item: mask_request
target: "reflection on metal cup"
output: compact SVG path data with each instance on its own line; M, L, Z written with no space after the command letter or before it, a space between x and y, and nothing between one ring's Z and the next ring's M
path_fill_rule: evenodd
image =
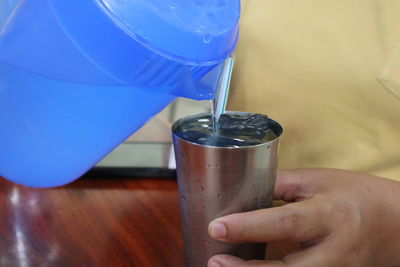
M201 145L183 139L176 134L176 129L184 122L195 119L198 114L178 120L173 127L173 134L180 199L180 209L183 228L186 267L206 267L208 261L213 255L222 254L228 254L237 256L246 260L253 259L265 259L266 244L229 244L213 240L208 234L208 226L211 221L219 217L234 213L251 211L271 207L273 198L273 190L276 176L278 140L282 132L282 127L274 121L269 119L278 138L257 145L240 147L221 147ZM237 115L250 113L233 112Z

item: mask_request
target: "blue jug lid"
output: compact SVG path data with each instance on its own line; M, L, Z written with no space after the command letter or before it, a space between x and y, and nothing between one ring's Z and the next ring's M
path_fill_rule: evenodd
M125 31L148 48L168 58L185 63L193 63L197 65L218 63L225 59L233 50L237 41L239 32L240 0L97 0L107 14Z
M168 94L198 99L215 91L214 89L207 90L198 85L214 84L219 72L209 76L234 49L239 35L240 0L89 0L81 1L59 0L42 0L38 1L22 0L0 31L0 62L40 75L69 82L113 86L133 86ZM205 76L211 83L204 83ZM27 27L26 21L31 22Z

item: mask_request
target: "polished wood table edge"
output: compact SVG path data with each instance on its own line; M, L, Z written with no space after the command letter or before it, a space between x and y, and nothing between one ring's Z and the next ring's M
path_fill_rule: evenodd
M178 267L183 266L183 247L176 179L147 178L121 179L101 178L103 179L83 178L68 185L56 188L38 189L21 186L0 178L0 242L0 266L103 266ZM287 253L294 250L295 246L289 244L275 243L269 245L269 259L279 259Z

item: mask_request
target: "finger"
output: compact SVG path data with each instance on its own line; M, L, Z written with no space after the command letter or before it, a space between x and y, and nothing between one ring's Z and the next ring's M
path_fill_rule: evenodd
M321 180L317 178L326 175L322 169L297 169L293 170L282 170L278 171L276 180L274 196L275 200L283 200L289 202L302 200L310 198L316 194L321 190Z
M328 218L325 214L327 210L322 207L324 202L316 199L290 204L281 207L259 210L251 212L234 214L219 218L211 222L209 226L209 233L211 237L220 241L237 243L256 242L285 241L292 241L299 242L306 241L323 237L329 234Z
M233 256L227 255L217 255L213 257L209 260L208 267L322 267L343 266L343 264L337 256L333 251L338 251L328 242L317 246L298 252L290 254L283 259L283 261L245 261Z
M277 261L256 261L258 260L245 261L239 258L233 256L227 255L218 255L211 258L208 263L208 267L284 267L283 262Z
M339 262L345 258L336 256L339 254L332 252L334 251L338 251L337 246L335 249L330 242L326 242L316 246L297 252L288 255L282 260L285 264L284 267L319 267L323 266L325 267L340 266L344 266L343 262Z

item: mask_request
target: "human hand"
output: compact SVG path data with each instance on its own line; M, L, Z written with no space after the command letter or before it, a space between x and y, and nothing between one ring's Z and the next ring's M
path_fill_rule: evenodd
M300 242L303 250L288 255L281 261L245 261L229 255L217 255L211 258L208 267L356 267L392 267L400 264L400 183L370 175L347 171L328 169L300 169L291 171L279 171L275 188L275 199L293 202L284 206L238 214L234 214L219 218L210 223L209 230L210 236L217 240L236 243L257 242L288 241Z

